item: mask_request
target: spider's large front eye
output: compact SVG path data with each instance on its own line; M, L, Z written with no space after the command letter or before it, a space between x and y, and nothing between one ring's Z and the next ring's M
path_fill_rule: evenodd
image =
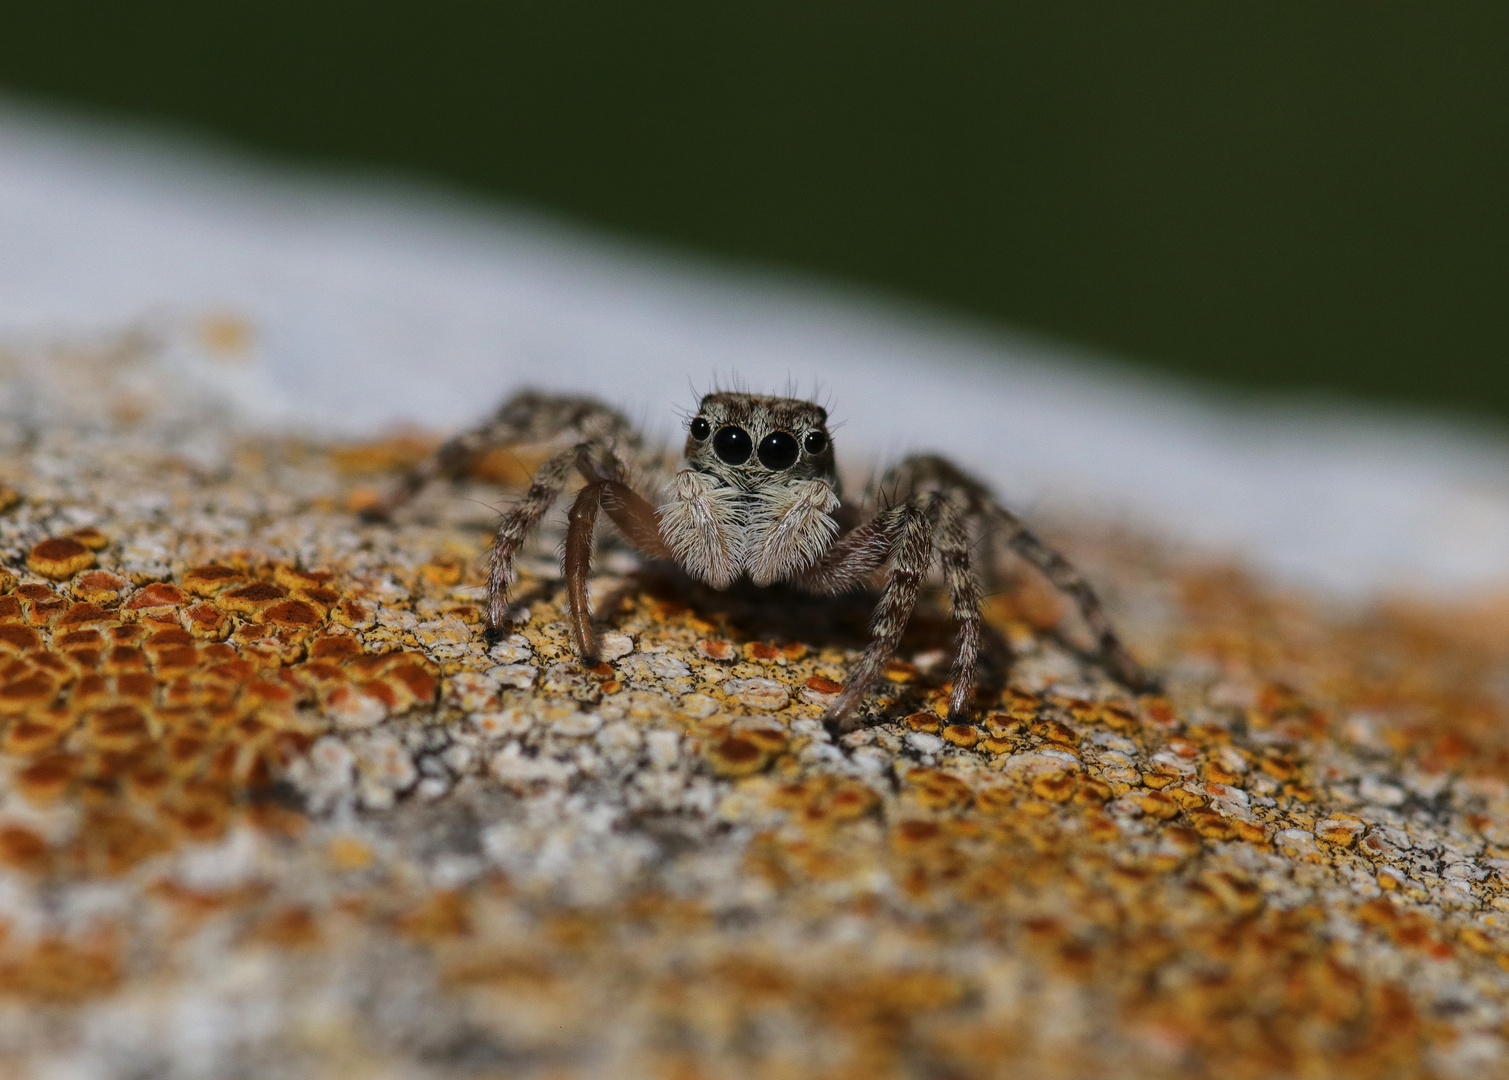
M793 436L785 432L773 432L762 440L758 448L758 457L762 465L773 471L782 471L794 464L798 456L798 444Z
M711 432L711 428L709 422L704 418L699 416L692 420L689 427L689 431L693 439L699 442L706 440Z
M736 426L726 426L718 430L713 439L713 449L717 456L724 462L731 465L741 465L750 457L752 449L752 439L746 431Z
M803 447L809 455L816 456L822 453L828 445L828 438L823 432L814 430L807 433L803 442Z

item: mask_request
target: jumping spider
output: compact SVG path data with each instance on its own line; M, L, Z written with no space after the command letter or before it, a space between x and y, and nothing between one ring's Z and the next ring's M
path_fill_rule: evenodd
M894 654L913 611L925 575L937 556L959 630L949 706L952 717L967 712L976 682L981 630L981 587L971 557L978 543L989 567L996 543L1003 543L1073 598L1097 642L1100 662L1116 679L1136 690L1152 682L1119 641L1091 587L1069 563L1035 536L980 483L937 455L909 456L885 475L879 487L891 500L863 522L858 505L843 502L825 408L801 399L728 392L706 394L688 424L683 460L666 484L671 499L657 508L631 486L631 464L642 476L666 478L659 456L646 453L643 438L621 413L593 399L524 391L509 399L489 422L450 440L411 473L369 516L383 518L436 477L460 475L480 453L497 447L548 442L569 435L575 442L539 467L526 494L501 518L490 559L487 616L490 638L504 632L516 553L577 472L586 481L570 508L563 557L573 647L583 662L594 663L599 653L587 593L597 515L603 509L628 542L649 558L674 562L692 577L723 590L745 575L757 586L787 582L807 592L832 595L862 586L884 574L883 590L872 620L872 640L824 718L838 731L856 728L855 710Z

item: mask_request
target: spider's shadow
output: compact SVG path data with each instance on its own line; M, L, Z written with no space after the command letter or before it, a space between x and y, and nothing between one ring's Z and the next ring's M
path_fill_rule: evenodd
M816 651L826 648L861 650L871 641L870 624L881 593L872 589L856 590L836 595L814 595L782 584L761 587L744 580L722 591L696 581L672 564L652 563L631 574L623 586L602 599L595 621L601 626L610 623L630 597L643 596L688 609L695 617L719 627L719 632L738 642L761 641L776 645L801 643ZM942 651L947 660L937 668L937 681L946 679L955 654L957 626L929 589L923 594L910 620L896 654L901 659L932 650ZM987 623L982 628L980 688L987 695L1004 688L1011 660L1011 649L1003 636Z

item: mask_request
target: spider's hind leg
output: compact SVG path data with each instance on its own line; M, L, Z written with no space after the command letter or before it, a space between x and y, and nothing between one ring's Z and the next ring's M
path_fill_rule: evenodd
M1005 544L1045 576L1053 586L1073 599L1095 642L1098 663L1116 680L1133 691L1144 692L1158 689L1158 682L1129 652L1112 625L1096 592L1080 572L1061 555L1046 544L1012 513L993 502L989 508L990 517L1005 535Z
M880 481L881 492L900 499L914 499L926 492L946 496L946 505L962 520L965 531L977 533L985 545L1002 544L1036 568L1053 586L1073 599L1095 642L1097 660L1112 677L1134 691L1153 689L1158 684L1129 653L1114 629L1096 592L1078 570L996 500L989 488L942 457L917 454L900 462ZM970 584L959 570L950 573L949 564L968 567L967 561L947 555L950 511L945 510L938 545L954 601L955 617L961 622L960 645L951 710L958 712L967 698L958 693L966 675L972 681L974 655L966 656L967 650L977 650L978 622L974 628L974 645L969 640L971 629L960 607ZM973 605L978 610L978 588L976 584Z
M623 414L593 398L557 395L527 389L511 396L487 421L448 440L431 455L406 473L388 495L362 515L370 520L386 520L397 509L411 500L432 481L443 478L459 479L473 462L490 449L549 442L569 432L578 441L595 441L618 447L621 451L636 455L642 451L643 439Z

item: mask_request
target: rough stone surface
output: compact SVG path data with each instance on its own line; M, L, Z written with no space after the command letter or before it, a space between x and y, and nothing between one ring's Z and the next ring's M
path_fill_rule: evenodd
M1167 676L1166 694L1132 698L1069 648L1077 629L1040 584L1024 575L990 604L997 645L973 724L946 722L949 625L936 595L917 619L862 729L835 742L817 720L862 648L870 601L707 590L603 559L604 664L586 671L572 660L549 535L523 566L516 633L488 651L480 635L479 574L497 488L436 489L393 526L362 526L353 513L423 441L355 446L248 435L128 377L131 343L63 354L40 393L9 397L0 432L0 558L0 1073L53 1077L499 1077L1502 1076L1509 1005L1509 603L1336 610L1089 523L1050 531L1102 583L1135 649ZM68 575L32 554L49 539L69 539L93 555Z

